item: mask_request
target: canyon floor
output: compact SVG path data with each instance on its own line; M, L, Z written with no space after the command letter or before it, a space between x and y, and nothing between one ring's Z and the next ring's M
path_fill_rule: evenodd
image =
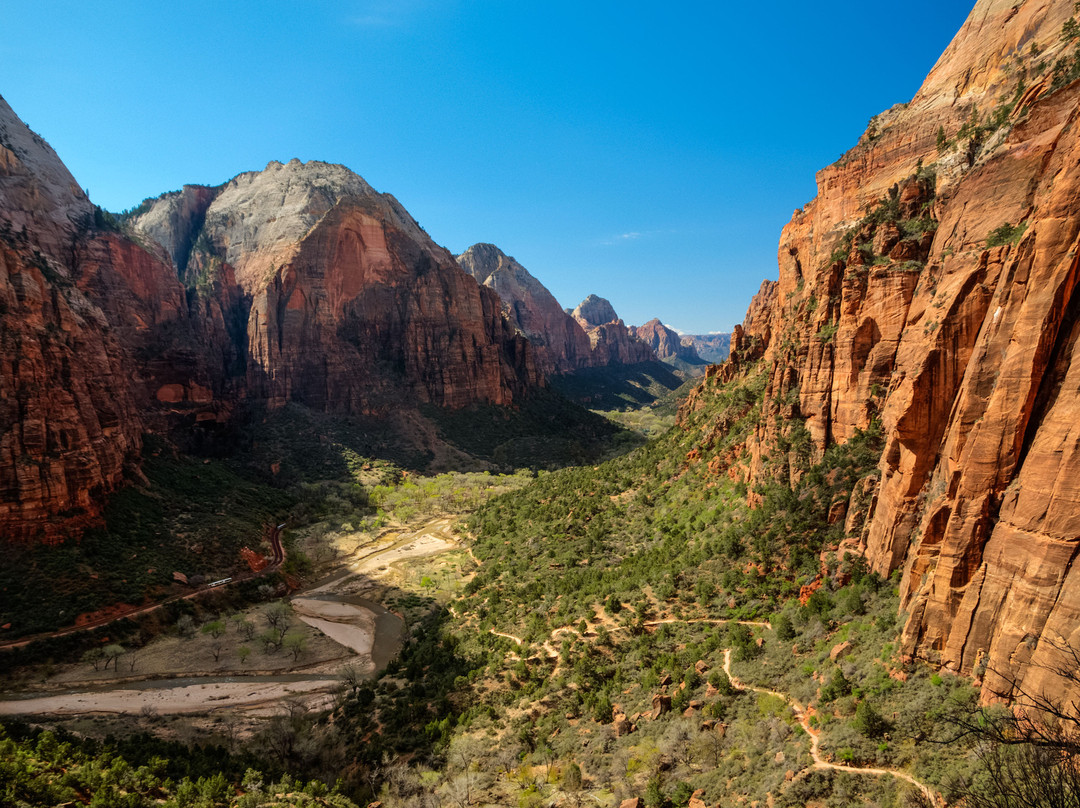
M293 614L302 625L289 629L290 636L303 637L303 650L294 656L284 649L240 658L236 650L245 646L243 636L231 625L219 637L198 633L188 638L162 636L129 660L119 659L119 670L96 670L86 663L63 666L46 679L0 696L0 715L66 716L101 714L155 716L217 712L225 710L272 711L287 698L314 710L328 705L347 672L369 678L398 652L404 618L379 602L414 577L412 567L425 560L424 573L444 568L437 558L459 548L451 516L439 516L416 527L387 530L375 538L355 538L352 553L334 564L331 572L289 598ZM260 618L261 608L252 608L229 619L238 626L243 619L252 622Z

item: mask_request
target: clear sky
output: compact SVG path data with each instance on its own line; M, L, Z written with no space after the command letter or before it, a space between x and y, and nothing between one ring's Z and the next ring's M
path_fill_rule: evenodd
M910 98L974 5L972 0L789 2L686 2L475 0L198 0L183 3L44 0L5 0L0 41L0 92L29 126L50 142L95 202L114 212L186 183L216 184L275 159L339 161L399 199L435 240L457 254L478 241L494 242L544 282L565 307L593 292L608 298L629 324L657 317L688 333L731 330L764 277L775 278L778 235L793 210L815 196L814 173L852 147L873 114Z

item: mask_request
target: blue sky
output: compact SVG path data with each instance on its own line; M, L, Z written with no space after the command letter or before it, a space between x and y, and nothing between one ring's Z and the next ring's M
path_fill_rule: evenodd
M435 240L457 254L477 241L493 242L518 259L568 307L593 292L609 298L627 323L638 324L656 316L688 333L731 329L764 277L775 277L779 228L815 193L814 173L853 145L873 114L910 98L970 11L971 0L910 0L900 5L857 2L668 3L496 0L261 0L257 2L87 2L7 0L0 52L0 92L25 121L52 144L96 203L115 211L186 183L219 184L238 173L295 157L343 163L404 204Z

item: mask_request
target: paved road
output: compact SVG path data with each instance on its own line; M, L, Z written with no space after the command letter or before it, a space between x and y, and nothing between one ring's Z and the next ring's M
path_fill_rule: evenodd
M105 626L118 621L153 612L173 602L201 597L216 589L270 573L278 569L285 559L285 551L281 541L281 526L267 526L264 537L270 542L273 558L270 564L258 572L241 573L231 578L228 583L215 586L206 585L196 591L172 596L147 606L137 608L118 614L114 614L81 624L0 643L0 649L24 647L37 640L59 637Z

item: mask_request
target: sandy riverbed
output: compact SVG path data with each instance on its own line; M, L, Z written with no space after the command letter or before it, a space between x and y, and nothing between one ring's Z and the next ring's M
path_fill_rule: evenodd
M278 702L293 694L307 696L328 691L337 686L337 682L324 679L313 680L284 683L276 682L223 682L154 689L120 689L98 692L88 692L52 695L26 699L0 701L0 715L50 714L57 715L73 715L93 712L104 713L137 714L147 709L162 714L193 713L225 708L250 708Z

